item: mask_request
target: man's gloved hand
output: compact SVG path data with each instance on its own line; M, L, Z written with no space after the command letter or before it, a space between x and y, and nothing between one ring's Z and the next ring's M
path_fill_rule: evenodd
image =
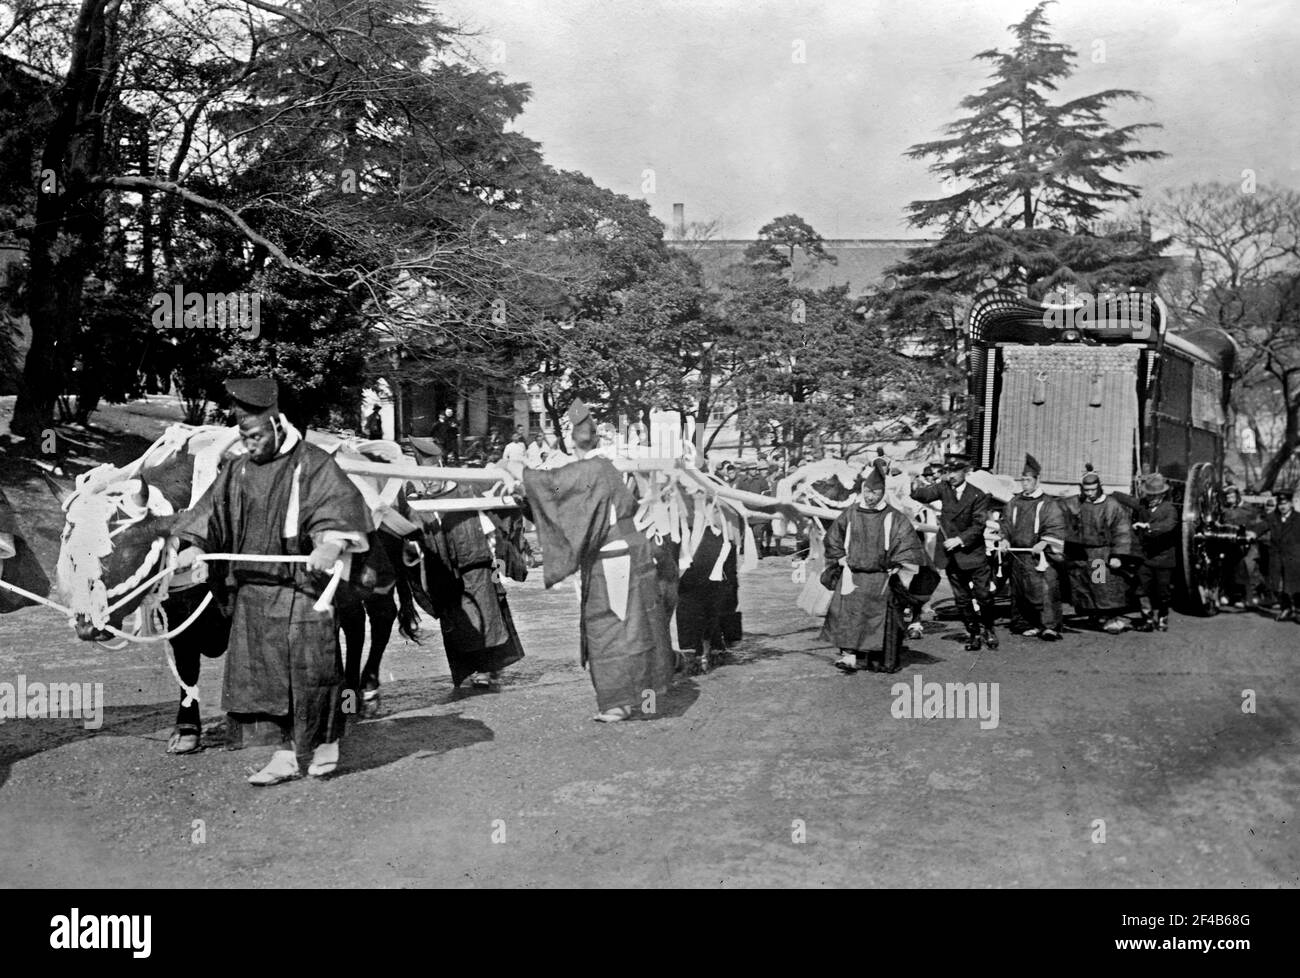
M1037 555L1042 554L1048 545L1046 541L1040 541L1031 547L1031 552Z
M313 550L309 557L308 566L310 570L324 573L331 571L335 563L340 558L341 548L338 543L322 543Z
M944 545L945 550L951 551L962 546L963 541L958 537L952 537L944 540L943 547Z
M997 542L997 549L1004 553L1010 550L1010 540L1003 538Z
M1117 557L1111 557L1108 561L1108 566L1114 569L1119 569L1123 566L1121 560Z

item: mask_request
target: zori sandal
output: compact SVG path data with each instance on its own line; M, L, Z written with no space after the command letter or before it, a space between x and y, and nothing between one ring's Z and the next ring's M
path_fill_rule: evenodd
M300 778L301 774L295 752L291 750L277 750L270 761L266 766L249 777L248 782L255 786L269 786Z
M191 724L176 724L169 738L166 750L166 754L186 754L198 751L200 747L201 730L198 726Z

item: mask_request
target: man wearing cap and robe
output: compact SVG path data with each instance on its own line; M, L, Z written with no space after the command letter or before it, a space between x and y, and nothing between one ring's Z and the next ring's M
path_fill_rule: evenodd
M423 566L428 576L427 594L430 605L426 609L438 618L454 687L459 688L467 677L474 688L490 688L499 682L502 670L524 658L524 651L512 617L502 576L508 563L504 558L513 524L521 515L482 511L432 513L424 522L424 537L428 550ZM437 496L455 498L473 495L470 490L453 482L444 485ZM514 562L513 579L523 580L527 575L521 559Z
M1066 518L1058 500L1045 494L1039 484L1041 464L1027 452L1021 476L1021 491L1007 503L1001 523L1002 538L998 547L1011 558L1012 608L1011 631L1029 638L1038 637L1046 642L1061 639L1062 610L1057 566L1063 557L1067 532Z
M1080 495L1067 498L1063 502L1070 528L1066 551L1071 603L1076 611L1091 619L1109 633L1117 634L1131 627L1124 613L1129 607L1129 583L1124 561L1134 555L1133 535L1129 510L1114 497L1105 493L1099 476L1089 465L1080 481Z
M936 484L914 486L910 498L924 504L941 503L939 518L940 534L935 546L935 564L946 573L960 615L968 632L966 651L978 651L983 643L991 649L998 649L999 642L994 628L995 614L993 579L986 552L984 535L990 508L990 496L966 481L969 462L963 455L949 453L944 468L945 481Z
M1268 571L1270 588L1277 597L1280 608L1276 621L1295 621L1300 610L1300 519L1295 510L1293 494L1288 492L1276 492L1275 496L1277 503L1276 511L1266 518L1264 538L1270 547Z
M841 658L833 664L847 673L860 670L891 673L899 671L908 610L925 599L938 583L938 576L931 571L927 585L921 575L931 564L910 519L885 501L885 479L880 467L874 464L856 481L857 500L842 512L828 528L824 541L826 566L820 582L833 593L820 639L840 648ZM930 587L924 596L911 592L914 583Z
M1142 616L1138 628L1142 631L1167 631L1169 610L1173 595L1173 578L1181 536L1181 515L1169 497L1168 484L1161 473L1152 473L1141 478L1139 507L1132 524L1141 548L1142 560L1137 569L1136 593L1142 606Z
M307 442L279 411L277 383L268 377L227 381L245 453L227 461L203 498L173 529L183 546L177 561L183 570L202 552L310 556L308 565L230 561L210 568L213 590L233 607L223 690L223 706L235 719L275 721L283 741L269 763L248 780L255 785L272 785L298 777L305 762L311 776L324 776L336 769L344 723L342 700L344 682L333 610L318 612L312 608L324 585L324 576L342 555L366 551L371 520L362 496L329 454Z
M597 697L597 722L614 722L630 718L637 709L650 713L671 682L677 663L650 545L634 522L637 502L610 460L592 453L600 446L596 426L584 402L576 399L567 413L573 425L571 439L578 460L553 469L525 469L522 487L543 548L544 587L549 588L580 571L580 660L589 669Z

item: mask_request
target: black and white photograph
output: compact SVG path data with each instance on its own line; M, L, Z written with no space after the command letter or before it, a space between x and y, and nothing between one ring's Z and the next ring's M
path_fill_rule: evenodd
M149 919L100 917L86 891L492 889L1109 891L1089 936L1115 959L1146 948L1249 960L1253 919L1238 895L1300 886L1300 111L1300 22L1276 0L0 0L0 887L67 893L35 945L149 957ZM1192 900L1134 891L1237 891Z

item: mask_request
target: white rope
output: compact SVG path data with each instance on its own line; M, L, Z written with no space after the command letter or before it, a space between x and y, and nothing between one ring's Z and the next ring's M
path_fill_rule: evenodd
M247 555L224 553L200 555L197 560L232 560L242 562L281 563L308 563L310 556ZM75 617L75 612L71 608L28 591L11 583L0 580L0 586L30 600L67 615L70 619ZM318 613L329 609L341 579L344 563L339 559L333 566L331 580L313 607ZM106 624L103 629L131 641L150 642L170 638L184 631L198 616L198 611L177 628L161 637L141 637L123 632ZM170 565L153 577L157 580L176 569L175 565ZM205 598L204 605L213 597L210 592Z
M0 580L0 586L17 594L27 599L63 613L71 618L74 614L73 609L28 591L16 585Z
M149 568L153 566L158 559L166 542L166 537L159 537L153 541L143 562L136 572L107 591L107 597L114 597L124 591L131 592L108 609L110 613L145 588L148 584L140 585L139 582ZM150 581L151 582L161 575L155 575Z
M101 629L131 643L141 644L166 643L186 630L198 619L213 599L213 593L209 591L192 614L174 629L168 629L168 619L160 601L156 601L146 610L141 611L141 630L148 629L150 617L155 613L161 617L164 630L161 634L132 634L105 623ZM223 553L201 555L198 560L236 560L242 562L271 563L307 563L311 558L307 556L248 555ZM163 654L170 671L184 694L183 707L199 702L198 686L186 684L181 678L175 663L174 651L168 647ZM317 612L329 609L340 582L344 563L338 559L333 566L331 580L313 607ZM74 617L72 609L34 594L8 582L0 581L0 585L31 600ZM152 578L152 582L172 573L177 565L171 564Z
M201 554L195 559L204 561L221 560L235 561L242 563L287 563L306 564L311 560L310 556L296 555L248 555L228 553ZM344 560L340 559L335 561L331 571L331 580L313 606L314 611L323 612L329 609L341 580L344 564Z

